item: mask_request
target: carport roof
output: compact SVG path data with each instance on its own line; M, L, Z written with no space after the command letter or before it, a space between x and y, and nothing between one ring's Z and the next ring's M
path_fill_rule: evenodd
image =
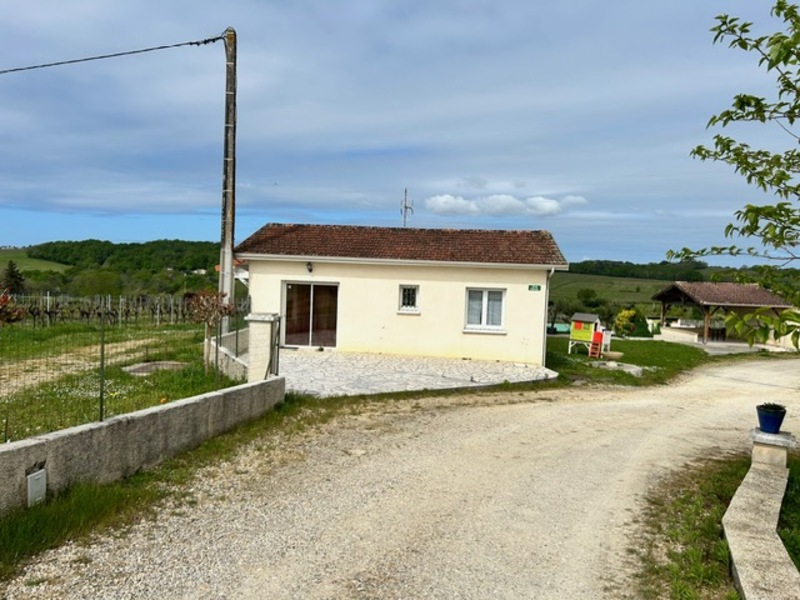
M693 282L677 281L655 295L651 299L667 304L692 303L700 306L733 307L753 307L790 308L792 305L779 296L755 284L743 284L728 282Z

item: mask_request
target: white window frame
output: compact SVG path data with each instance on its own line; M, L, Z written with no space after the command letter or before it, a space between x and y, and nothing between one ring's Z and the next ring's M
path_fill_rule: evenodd
M400 284L398 294L398 308L397 310L399 314L420 314L420 285L404 284ZM403 304L404 296L404 291L408 289L414 289L415 305L413 306L408 306Z
M465 295L464 332L505 333L506 305L506 289L498 288L485 288L471 287L466 289ZM489 312L489 297L490 293L500 293L501 297L500 324L488 324ZM469 323L470 292L479 292L482 294L481 303L481 308L480 323Z

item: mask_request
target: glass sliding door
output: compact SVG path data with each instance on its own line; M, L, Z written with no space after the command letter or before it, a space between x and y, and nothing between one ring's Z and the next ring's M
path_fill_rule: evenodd
M336 347L337 308L338 287L334 285L314 285L313 289L311 341L311 346Z
M285 314L285 337L284 344L292 346L312 346L335 347L336 343L338 286L334 285L310 284L287 283L285 290L286 305Z
M311 284L286 284L286 306L285 329L285 345L309 345L310 341L311 317Z

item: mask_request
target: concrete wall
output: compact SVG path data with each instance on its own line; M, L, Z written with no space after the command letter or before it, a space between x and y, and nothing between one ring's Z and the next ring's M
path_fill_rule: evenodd
M733 497L722 519L723 531L729 546L732 562L732 572L736 586L743 600L796 600L800 595L800 575L777 532L779 516L788 481L789 471L786 467L788 448L796 448L796 439L790 433L768 434L754 428L749 436L753 442L752 462L751 467Z
M184 451L197 447L204 441L264 414L284 399L285 383L284 378L273 378L266 381L246 384L115 417L106 421L84 425L0 446L0 515L27 504L27 474L43 466L46 471L48 495L60 492L79 482L112 482L153 466Z
M222 337L222 344L217 348L216 339L212 337L210 341L209 364L210 368L219 368L221 372L236 381L248 381L247 344L243 350L240 343L238 353L234 351L233 346L227 347L224 342L233 343L233 332ZM249 329L240 330L246 333L244 338L249 346ZM238 339L241 343L242 338Z
M696 331L687 328L671 327L661 327L658 339L670 342L681 343L698 343L700 337Z
M456 263L410 264L372 264L311 258L312 272L307 269L306 260L251 260L250 265L250 291L253 313L285 313L285 286L291 282L338 285L337 349L345 351L510 361L543 365L544 361L549 276L549 270L525 265L460 265ZM474 330L466 326L467 288L502 290L505 294L503 327L495 330ZM418 312L399 310L400 285L418 286Z

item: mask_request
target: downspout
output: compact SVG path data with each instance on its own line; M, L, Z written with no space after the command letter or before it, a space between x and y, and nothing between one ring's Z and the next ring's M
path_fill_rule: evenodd
M542 353L542 366L546 367L547 339L548 318L550 286L550 281L555 272L555 268L551 267L548 274L545 289L545 293L543 317L543 322Z

